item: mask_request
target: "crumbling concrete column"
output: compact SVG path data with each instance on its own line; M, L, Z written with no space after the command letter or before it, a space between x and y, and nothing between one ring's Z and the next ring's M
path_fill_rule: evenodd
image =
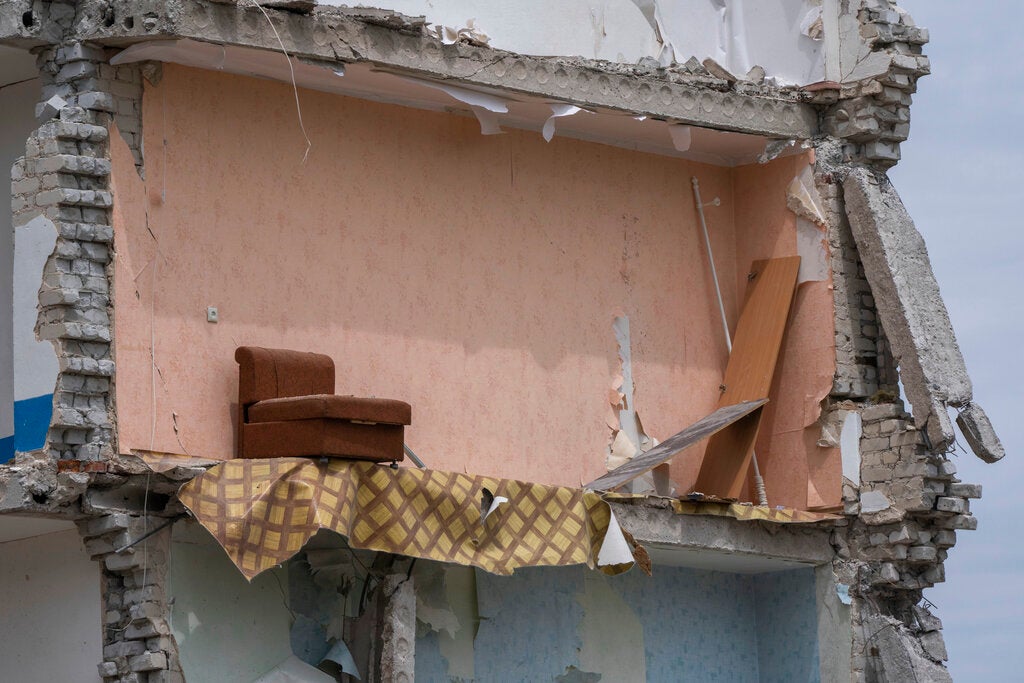
M963 407L971 405L972 386L930 263L924 241L888 179L861 166L851 170L844 181L843 188L849 222L885 329L900 369L902 382L912 406L917 426L926 430L932 447L939 452L948 449L955 437L946 406ZM973 405L967 423L972 434L971 445L980 457L991 462L1002 457L1003 450L980 406Z
M101 563L103 578L102 594L104 605L103 623L104 635L103 661L98 667L101 678L110 683L184 683L175 642L169 627L169 607L166 590L171 534L169 526L131 547L122 549L167 521L162 518L119 513L114 513L78 523L89 556Z
M384 600L381 618L381 647L379 677L380 683L412 683L415 679L416 594L413 577L401 574L393 574L385 577L381 585Z

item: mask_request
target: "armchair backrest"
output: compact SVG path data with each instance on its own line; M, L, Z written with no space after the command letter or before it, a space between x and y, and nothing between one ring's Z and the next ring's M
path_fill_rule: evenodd
M235 358L239 365L239 407L243 410L252 404L265 399L322 394L333 394L335 389L335 369L333 360L328 355L290 350L243 346L236 349Z

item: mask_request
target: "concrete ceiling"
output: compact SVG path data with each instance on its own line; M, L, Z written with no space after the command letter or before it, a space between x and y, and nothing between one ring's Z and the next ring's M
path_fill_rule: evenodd
M669 545L645 544L654 566L671 566L743 574L755 574L801 568L809 568L813 565L792 560L767 556L742 553L731 553L710 549L697 550L674 547Z
M27 51L9 47L0 46L0 87L13 83L33 78L38 75L35 64L35 57Z
M334 67L293 60L291 67L280 52L217 45L188 40L164 40L136 44L115 56L111 62L117 64L149 60L162 61L291 83L293 78L298 87L424 109L478 117L482 124L540 132L553 113L552 105L565 106L542 98L486 88L468 88L448 82L431 81L383 70L365 62ZM688 159L721 166L733 166L755 163L769 140L758 136L671 124L665 121L633 116L626 112L596 108L555 119L556 135L607 144L649 153ZM800 152L799 146L792 146L784 154Z

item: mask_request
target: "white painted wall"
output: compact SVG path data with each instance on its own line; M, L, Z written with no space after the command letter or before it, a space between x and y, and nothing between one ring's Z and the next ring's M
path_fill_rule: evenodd
M13 292L13 229L11 217L10 170L14 161L25 153L26 138L35 127L34 109L39 93L39 81L16 82L24 73L13 68L20 54L9 51L0 54L5 65L0 77L16 81L8 85L0 84L0 442L13 434L13 403L14 399L12 310ZM0 448L0 463L7 458Z
M0 543L0 680L15 683L72 681L86 683L100 683L97 666L102 660L102 621L99 565L88 558L73 525L67 521L65 530ZM4 517L5 528L17 522L16 518Z
M287 572L282 568L265 572L249 583L231 562L225 552L206 531L194 523L178 523L173 530L170 566L170 596L173 600L171 629L178 644L183 673L188 681L219 683L250 683L292 655L290 640L291 616L286 603L288 586Z
M460 29L473 19L475 28L490 37L490 46L523 54L575 56L636 64L642 57L652 57L664 63L684 62L694 55L700 60L710 57L740 77L756 64L781 83L802 85L825 79L823 40L812 39L800 29L810 13L822 8L822 0L561 0L555 3L548 0L390 0L385 6L409 15L424 15L430 23ZM322 4L351 5L347 0L321 0Z

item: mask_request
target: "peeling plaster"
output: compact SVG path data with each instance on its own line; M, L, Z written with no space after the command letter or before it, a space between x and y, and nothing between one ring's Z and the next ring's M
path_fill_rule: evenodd
M860 440L862 433L862 421L860 413L856 411L847 412L842 424L839 442L841 452L843 476L856 486L860 486L860 468L861 464L860 447Z
M50 418L59 365L56 352L51 342L39 340L37 336L40 291L45 269L56 248L58 232L54 223L43 215L38 215L14 229L13 290L13 369L15 433L15 449L22 451L34 450L44 447Z
M640 453L644 452L657 445L658 441L645 433L635 406L635 388L633 380L632 359L629 318L625 316L617 316L613 323L613 329L618 346L618 352L621 365L621 374L614 379L610 394L610 401L618 423L613 425L606 458L606 465L609 471L614 470ZM629 490L636 492L656 490L654 473L647 473L636 479L628 485Z

